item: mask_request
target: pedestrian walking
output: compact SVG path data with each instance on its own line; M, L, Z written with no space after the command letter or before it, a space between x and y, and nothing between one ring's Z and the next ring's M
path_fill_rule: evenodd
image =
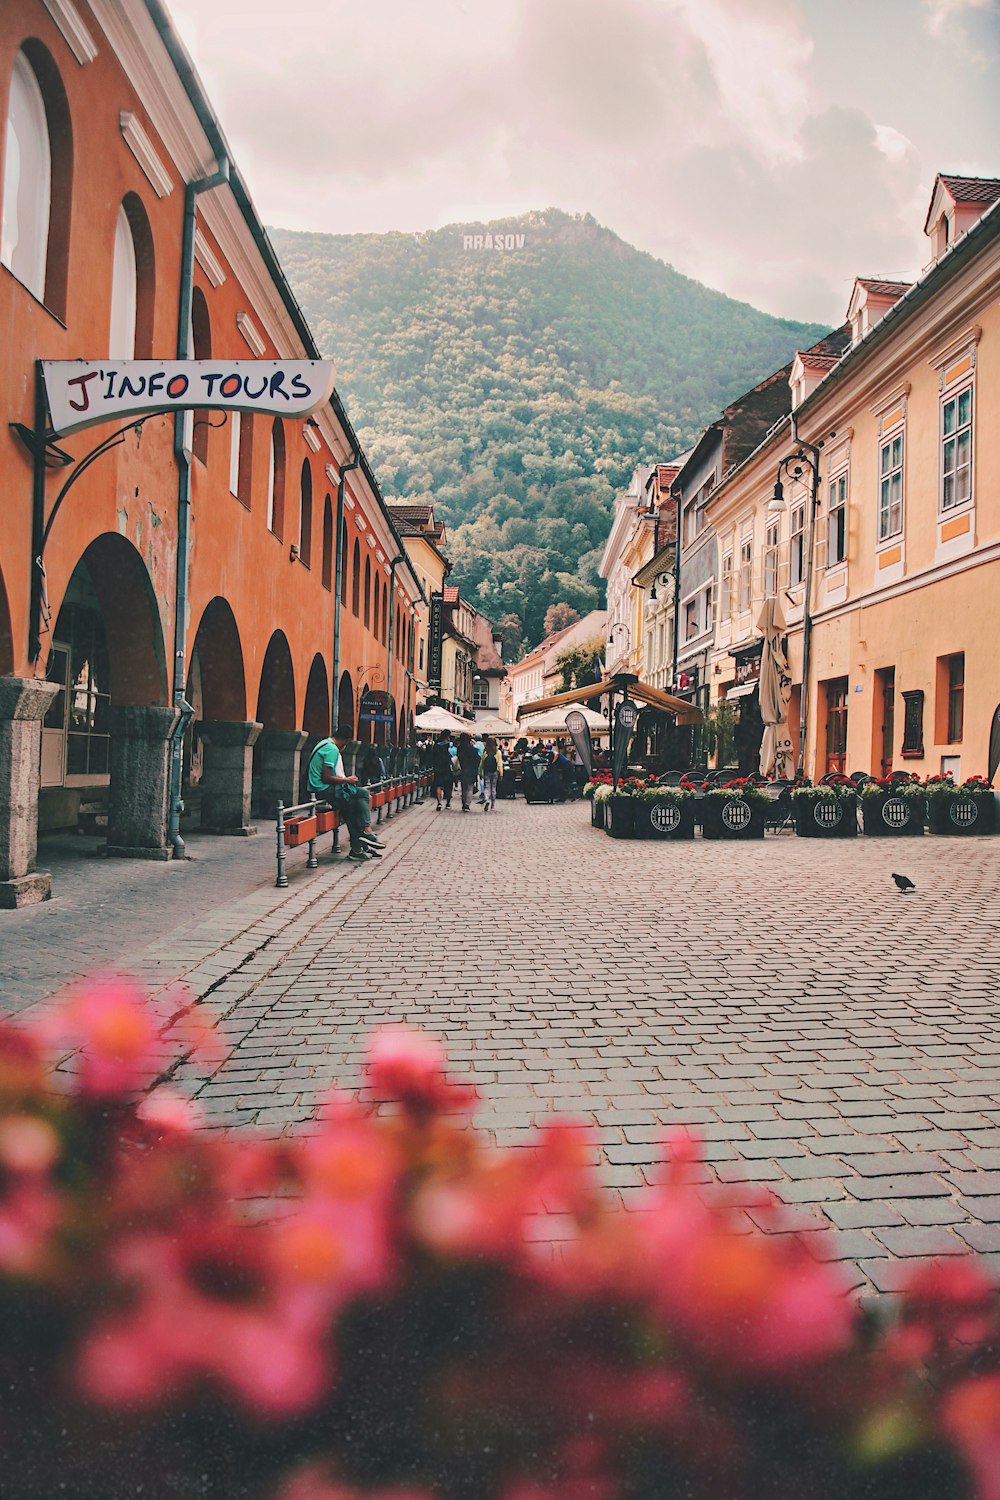
M479 772L480 757L477 752L471 734L466 732L459 735L458 758L463 813L471 812L471 799L476 785Z
M433 788L436 799L436 810L442 810L442 801L450 809L453 785L452 750L448 730L442 730L432 749L431 756L431 764Z
M370 794L364 786L359 785L357 775L347 776L344 772L341 750L353 740L353 727L337 726L332 738L323 739L314 748L309 763L307 779L310 791L321 798L325 798L333 808L343 813L350 839L350 860L359 864L372 856L377 857L386 845L372 833Z
M484 792L483 811L488 812L494 810L499 780L503 772L502 760L496 739L492 736L486 736L480 764L480 779Z

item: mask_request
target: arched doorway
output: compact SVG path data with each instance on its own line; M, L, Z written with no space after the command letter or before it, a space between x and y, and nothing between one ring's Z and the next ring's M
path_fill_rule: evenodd
M96 831L108 809L116 828L108 831L131 848L135 827L154 828L153 842L162 845L160 803L165 816L165 739L156 740L160 728L165 734L172 716L164 710L167 693L166 660L159 612L151 579L138 550L119 533L104 533L87 547L69 578L50 638L46 677L60 687L43 722L39 830L78 826ZM134 798L128 834L121 832L115 809ZM131 740L134 749L123 759L124 740ZM135 710L127 716L113 710Z
M313 659L308 678L302 720L302 728L306 736L301 755L299 785L301 798L306 795L306 778L310 756L317 743L330 735L331 727L330 697L326 666L321 655L317 654Z
M345 670L341 676L338 693L337 725L349 727L353 737L355 729L355 712L353 686L352 678L350 672Z
M0 569L0 676L12 675L14 671L13 637L8 599L2 569Z
M252 768L252 810L255 816L275 817L278 799L287 805L297 800L299 756L302 740L296 721L296 702L293 664L287 639L280 629L271 635L264 657L257 700L256 718L262 729L253 747Z
M223 831L241 831L249 822L252 755L250 751L257 732L248 728L245 668L239 630L230 604L218 595L206 605L194 640L186 694L195 711L193 722L187 733L185 748L185 779L189 790L185 797L191 817L199 817L202 828Z

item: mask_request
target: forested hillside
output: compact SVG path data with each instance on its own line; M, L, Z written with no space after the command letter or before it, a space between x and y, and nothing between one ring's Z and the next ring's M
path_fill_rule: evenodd
M463 592L495 619L515 613L529 645L539 638L547 606L562 599L583 613L601 599L596 567L608 530L613 497L637 462L667 458L685 449L723 405L822 335L823 329L776 319L710 290L630 246L592 219L549 210L487 225L457 225L426 234L332 235L271 230L274 243L323 351L338 364L338 387L388 498L429 499L449 527L449 549Z

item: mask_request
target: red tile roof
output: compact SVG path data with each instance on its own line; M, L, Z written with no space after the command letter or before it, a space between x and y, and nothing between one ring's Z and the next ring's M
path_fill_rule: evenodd
M428 503L417 503L390 501L390 507L393 513L412 521L429 521L432 513L432 506Z
M991 204L1000 200L1000 179L957 176L939 174L941 181L954 200L958 202Z
M857 282L869 292L877 296L894 296L897 300L910 290L913 283L875 278L858 277Z
M827 371L837 364L840 359L840 355L824 354L816 354L806 351L799 351L798 358L804 369Z
M458 586L448 586L446 585L443 590L443 603L446 605L458 605L460 597L460 591Z

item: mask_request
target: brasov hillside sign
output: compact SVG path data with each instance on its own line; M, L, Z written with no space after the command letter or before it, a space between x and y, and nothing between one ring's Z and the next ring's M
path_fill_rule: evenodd
M54 434L67 435L92 425L177 410L198 409L232 410L298 418L308 417L328 402L334 390L335 366L327 361L218 360L195 361L42 361L42 370Z

